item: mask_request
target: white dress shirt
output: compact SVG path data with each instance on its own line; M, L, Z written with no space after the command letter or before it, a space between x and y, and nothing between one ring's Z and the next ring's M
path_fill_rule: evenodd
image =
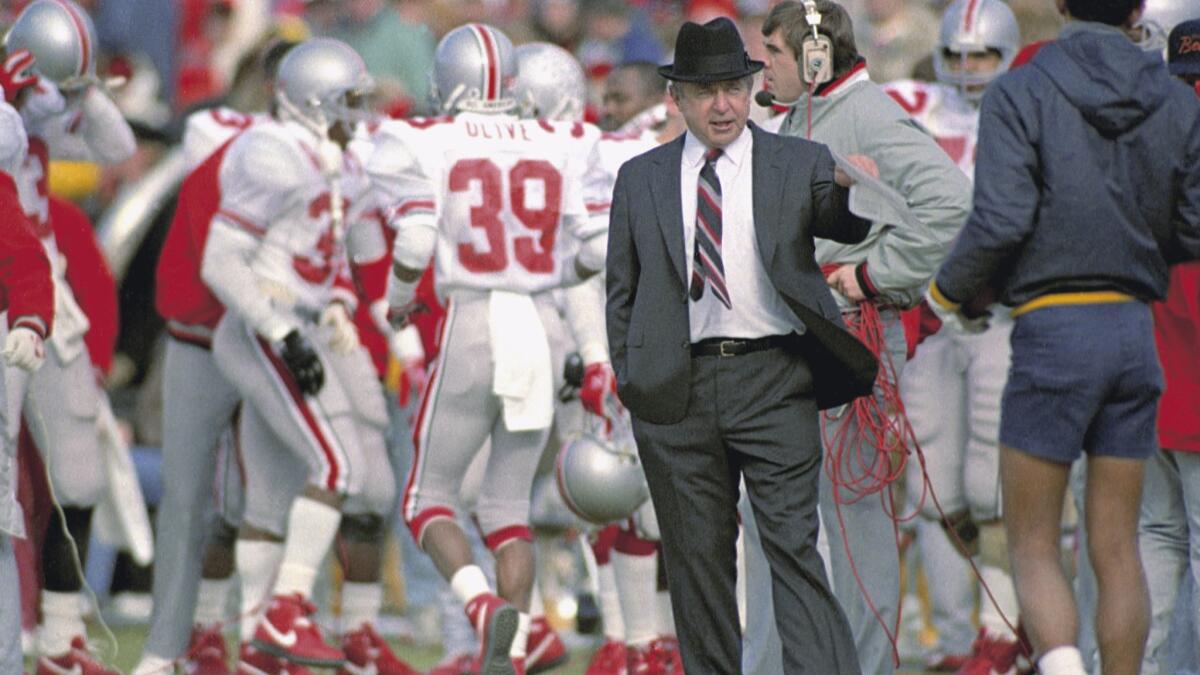
M690 338L692 342L715 337L740 338L744 339L787 334L797 330L800 323L769 279L758 248L753 219L752 133L747 127L716 159L715 168L721 186L722 228L721 255L732 309L727 309L716 297L707 281L700 301L689 301ZM681 167L682 211L687 280L690 285L694 258L694 240L698 179L708 148L689 131L685 136Z

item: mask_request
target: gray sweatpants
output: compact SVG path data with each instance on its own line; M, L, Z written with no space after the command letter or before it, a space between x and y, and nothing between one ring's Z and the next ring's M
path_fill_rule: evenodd
M216 446L220 435L228 426L240 399L239 394L217 368L211 351L170 337L167 342L163 375L163 419L162 476L163 492L156 516L155 565L153 579L153 612L144 652L167 658L176 658L186 650L193 621L201 572L202 554L214 490L217 462Z
M846 538L842 537L832 486L827 472L823 469L820 473L820 505L821 526L828 539L832 590L849 620L862 672L873 675L890 675L894 670L891 644L883 627L875 617L856 581L845 550L847 541L867 593L889 627L895 625L899 587L899 562L892 521L883 510L878 495L868 496L854 504L841 506L841 514L845 524ZM745 672L766 675L784 673L778 632L775 626L770 575L758 536L745 536L747 628L743 643L743 667ZM898 375L903 368L906 356L906 345L902 324L893 312L884 315L885 342ZM842 420L825 423L825 438L833 437ZM857 462L860 455L851 448L844 453L843 464ZM868 464L875 448L862 448ZM743 520L746 527L752 527L753 521ZM842 493L845 500L853 495ZM845 468L856 470L857 464Z

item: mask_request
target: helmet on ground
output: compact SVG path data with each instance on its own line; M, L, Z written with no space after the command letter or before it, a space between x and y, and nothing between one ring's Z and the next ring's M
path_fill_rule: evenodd
M982 88L1008 69L1021 47L1020 29L1014 14L1003 0L955 0L946 10L941 21L938 44L933 55L935 69L939 82L958 87L972 98L982 97ZM950 68L950 60L956 57L946 53L948 52L963 59L967 53L994 51L1000 55L1000 63L992 73L969 73L963 68L955 70ZM968 93L967 87L976 88Z
M622 448L604 440L596 433L586 433L563 446L557 459L556 474L559 490L568 507L581 518L593 524L602 525L630 517L648 498L649 494L642 468L633 448Z
M513 92L522 116L571 121L583 120L587 91L584 71L578 61L566 50L551 43L536 42L517 47L515 51L518 67L518 72Z
M352 124L365 117L362 99L374 89L374 81L368 72L361 56L344 42L330 38L315 38L300 44L289 50L278 66L276 77L276 98L282 112L310 125L325 126L340 121Z
M504 33L486 24L472 23L458 27L446 34L435 49L431 88L431 95L441 112L450 114L460 111L492 113L512 110L517 105L512 95L512 87L517 75L517 61L512 43Z
M96 33L91 17L72 0L35 0L22 11L5 37L5 48L10 54L23 49L29 51L35 58L34 69L40 77L50 81L63 90L77 89L97 82L95 57Z

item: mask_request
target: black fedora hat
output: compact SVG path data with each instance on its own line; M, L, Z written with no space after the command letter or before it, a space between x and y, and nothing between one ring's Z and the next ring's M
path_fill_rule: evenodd
M763 62L750 59L735 25L729 18L719 17L703 25L692 22L685 22L677 35L674 63L659 67L658 73L668 80L688 82L713 82L736 79L755 73L763 68Z

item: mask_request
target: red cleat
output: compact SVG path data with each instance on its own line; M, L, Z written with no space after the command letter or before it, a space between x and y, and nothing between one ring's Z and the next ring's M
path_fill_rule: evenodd
M481 648L479 659L480 668L478 672L482 675L514 675L515 670L509 654L518 629L519 613L514 607L501 598L491 593L480 593L468 603L465 611L480 640Z
M627 675L665 675L670 672L662 655L653 642L640 647L634 646L627 647Z
M459 655L450 657L439 664L429 671L426 675L469 675L473 672L478 672L477 661L477 656L472 654L461 654Z
M189 645L184 658L184 672L190 675L231 675L232 671L228 668L228 654L225 641L218 625L203 626L197 623L193 629Z
M345 660L343 652L326 644L318 626L311 618L315 611L315 606L299 594L274 596L266 612L256 628L251 644L257 649L287 661L307 666L335 668L341 666Z
M678 639L672 635L664 635L650 643L651 652L658 658L667 673L684 673Z
M1027 654L1020 640L1006 635L998 635L982 627L972 646L972 654L963 666L957 671L959 675L1014 675L1027 671L1023 657Z
M390 647L370 623L365 623L356 630L343 635L342 647L346 660L344 665L337 671L337 675L419 675L419 671L414 669L394 654Z
M236 675L312 675L311 671L303 666L296 664L290 664L279 658L256 649L250 645L243 643L240 649L239 658L236 669Z
M36 675L120 675L119 671L107 667L97 659L89 652L85 640L79 636L75 636L71 642L71 648L64 654L56 656L43 656L38 659Z
M558 634L549 624L544 617L536 617L531 622L527 645L527 654L523 664L526 674L533 675L543 672L565 663L569 658L564 644Z
M594 654L584 675L627 675L627 658L626 647L624 643L612 639L604 641Z

